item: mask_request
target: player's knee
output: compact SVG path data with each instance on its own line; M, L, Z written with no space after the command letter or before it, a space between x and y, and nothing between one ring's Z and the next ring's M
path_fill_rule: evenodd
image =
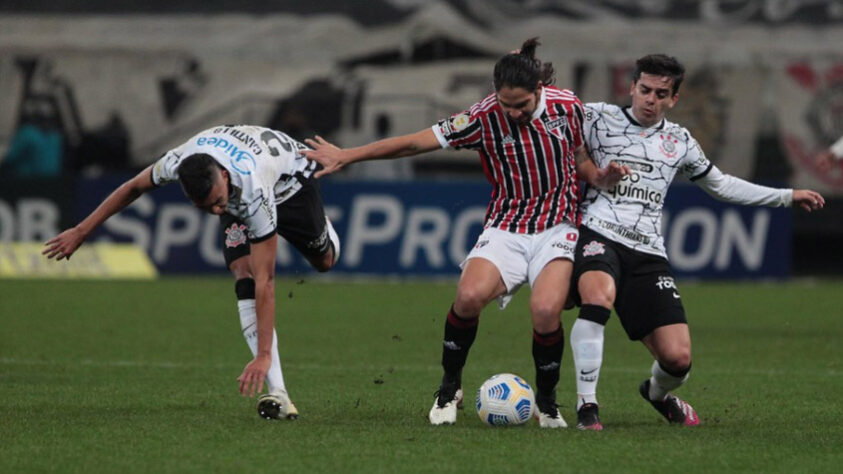
M248 255L238 258L233 261L229 264L229 269L236 280L240 280L246 278L252 278L251 267L249 261L249 257Z
M690 349L676 348L662 354L662 357L659 358L659 363L670 373L678 373L687 372L687 370L691 364L691 356Z
M610 308L614 305L615 295L615 290L614 281L607 273L596 271L588 271L579 280L577 288L582 304L587 304Z
M580 296L582 304L593 305L607 308L611 308L614 304L614 295L609 292L596 289L584 292L580 290Z
M543 300L545 301L530 301L530 311L534 322L549 322L558 321L562 310L563 302L561 301Z
M458 314L465 315L469 315L480 314L484 306L488 303L489 299L485 292L480 291L476 288L468 287L459 287L454 304L454 309Z

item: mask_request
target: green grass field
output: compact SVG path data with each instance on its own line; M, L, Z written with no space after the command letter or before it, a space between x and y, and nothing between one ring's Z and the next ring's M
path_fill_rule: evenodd
M669 427L637 393L637 386L648 374L651 361L642 345L628 341L616 319L609 321L599 395L603 433L539 429L535 422L516 428L489 428L481 423L471 403L461 412L456 426L431 427L425 419L440 378L439 359L444 315L454 295L454 283L331 283L314 276L306 281L278 280L277 321L286 381L302 418L293 422L268 422L257 417L252 401L238 397L236 378L250 356L240 333L232 282L227 278L168 278L152 282L0 281L0 472L599 472L837 472L843 462L841 361L843 282L775 284L680 284L691 326L694 349L694 372L679 394L695 406L704 424L696 428ZM497 372L515 372L533 381L530 328L526 308L528 292L522 290L504 312L490 306L485 312L463 379L469 400L485 378ZM568 423L574 421L575 390L570 349L566 347L558 398ZM566 312L562 323L569 330L576 312Z

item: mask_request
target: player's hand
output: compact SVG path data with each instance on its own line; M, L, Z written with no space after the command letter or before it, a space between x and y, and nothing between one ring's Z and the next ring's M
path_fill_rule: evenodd
M792 200L794 205L798 204L801 207L808 212L821 209L824 207L825 201L823 197L817 192L810 190L799 190L793 189L793 196Z
M81 246L85 239L83 232L77 226L66 230L57 236L49 240L45 243L45 247L42 251L42 255L45 255L49 259L57 258L56 260L69 259L74 252Z
M336 172L343 168L345 164L341 159L342 149L336 146L317 135L314 139L305 139L305 143L313 149L311 150L303 150L302 153L307 159L318 162L323 168L314 175L316 178Z
M271 364L271 360L269 356L261 356L259 355L247 364L242 373L238 378L239 384L239 392L245 397L251 397L258 393L262 392L265 378Z
M615 162L611 162L605 168L599 169L596 178L596 185L603 189L611 189L626 176L631 174L631 169L626 165L621 165Z

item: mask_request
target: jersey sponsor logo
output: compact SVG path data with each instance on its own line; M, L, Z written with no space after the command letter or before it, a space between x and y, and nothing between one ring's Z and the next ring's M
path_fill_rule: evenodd
M676 157L677 153L676 143L678 143L678 139L669 134L660 134L660 138L662 141L659 147L660 150L665 157L669 159L673 159Z
M629 167L632 171L636 171L644 173L648 173L652 172L654 168L653 168L652 164L635 161L619 159L620 160L611 160L620 165L625 165Z
M224 153L230 157L230 164L235 171L244 175L251 175L251 170L247 168L255 168L255 158L248 151L241 149L235 144L230 142L222 137L210 136L212 137L200 137L196 143L199 146L210 146L218 149L222 149Z
M567 254L573 254L575 250L574 245L566 242L562 242L556 241L551 244L551 247L556 248L558 248L562 250Z
M247 240L245 230L246 232L246 225L234 223L228 228L224 231L226 236L225 241L226 247L230 248L234 248L246 243Z
M578 233L574 232L570 232L566 234L566 239L569 241L576 242L578 238Z
M607 192L616 200L620 197L657 204L661 203L663 198L663 194L657 190L643 184L639 184L641 180L641 176L637 172L626 176L613 188Z
M583 256L586 257L604 254L605 252L605 246L603 243L596 241L592 241L583 247Z
M674 298L679 298L679 294L675 291L676 289L675 283L673 277L665 276L659 276L656 285L660 290L673 290Z

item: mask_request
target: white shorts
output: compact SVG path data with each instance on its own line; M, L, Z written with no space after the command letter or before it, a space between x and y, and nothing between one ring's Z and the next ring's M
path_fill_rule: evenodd
M506 293L498 297L499 308L504 309L514 294L524 282L529 282L531 288L542 269L552 260L562 258L573 262L575 249L579 233L577 228L566 221L537 234L524 234L514 233L495 228L486 228L479 237L476 244L459 267L464 268L468 260L475 258L484 258L496 266L507 289Z

